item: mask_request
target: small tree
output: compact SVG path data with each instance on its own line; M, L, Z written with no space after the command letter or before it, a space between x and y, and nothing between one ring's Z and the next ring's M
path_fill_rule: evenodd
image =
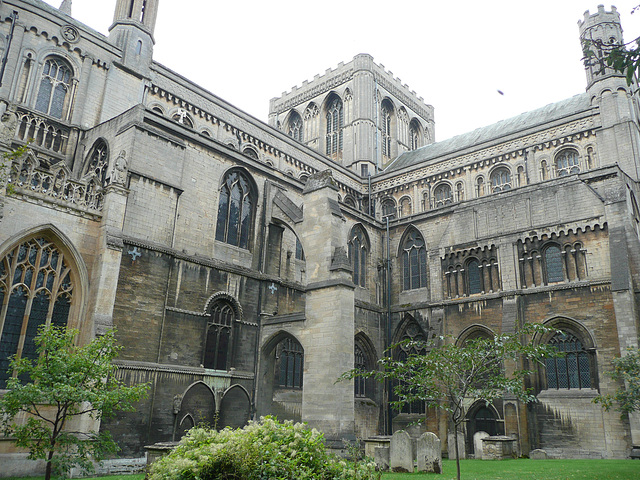
M8 390L0 400L3 434L15 438L16 445L29 450L29 459L42 459L46 461L46 480L50 479L53 472L57 476L64 476L74 464L90 472L93 468L92 459L97 461L118 450L108 432L74 431L69 429L69 420L85 414L97 419L108 416L119 410L133 410L134 404L145 395L148 385L125 386L114 376L116 368L112 363L121 347L116 346L114 332L110 331L86 345L77 347L74 340L78 334L77 330L51 326L42 326L35 338L38 356L34 359L24 358L11 360L10 371L15 375L6 382Z
M525 380L532 372L526 367L532 362L541 362L544 358L556 355L556 351L552 347L522 342L521 338L529 334L548 332L547 328L541 325L527 325L516 334L504 334L490 338L478 338L459 344L454 343L450 337L438 337L428 342L403 342L407 350L427 352L423 354L413 352L404 360L395 359L392 352L401 344L393 345L387 350L388 356L378 360L379 370L367 372L355 369L345 373L342 378L353 378L358 376L373 377L381 381L390 380L394 383L393 391L397 400L391 403L399 410L404 405L418 401L423 402L428 406L446 411L453 430L455 441L457 476L460 480L460 466L457 436L459 428L466 416L466 406L480 400L489 404L509 393L525 403L535 400L535 396L526 388ZM506 361L511 361L511 365L505 367Z
M622 380L624 383L624 387L619 387L615 394L598 395L594 400L595 403L599 403L608 412L613 406L624 415L640 410L640 349L636 348L629 348L624 356L612 360L613 370L609 375L615 380Z

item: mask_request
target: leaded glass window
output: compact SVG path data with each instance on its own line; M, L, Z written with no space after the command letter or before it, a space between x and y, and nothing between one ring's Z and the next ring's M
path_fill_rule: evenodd
M591 388L591 370L589 356L582 343L578 338L570 333L564 332L560 332L555 334L549 342L549 345L553 346L559 351L563 353L563 356L546 359L546 369L547 387L556 389L565 388Z
M7 379L11 376L8 372L10 357L14 355L18 358L36 358L36 349L34 339L40 326L47 325L66 326L68 320L74 289L74 283L71 270L63 253L51 242L42 236L23 242L8 253L0 262L0 388L5 388Z
M453 198L452 191L450 185L444 183L436 187L434 194L435 202L435 207L438 207L449 204L453 202Z
M366 285L366 270L368 244L364 232L361 227L358 225L353 228L350 239L348 243L349 251L349 256L353 270L353 281L356 286L365 287Z
M354 351L354 367L356 370L364 372L368 370L367 365L366 357L361 347L356 343ZM367 397L366 384L366 378L362 377L354 377L354 393L356 397Z
M220 191L216 236L216 240L243 248L248 249L253 220L254 196L248 178L242 173L238 171L232 171L226 175Z
M227 370L230 356L231 343L235 316L232 306L227 301L220 301L213 304L210 311L210 321L207 326L206 340L204 358L203 364L205 368L217 370Z
M472 259L468 261L466 270L467 272L468 290L469 294L477 294L482 292L482 277L481 273L480 264L477 259Z
M286 388L302 389L303 384L303 364L304 356L302 346L295 340L291 338L286 338L276 346L276 356L279 368L277 369L278 375L278 386Z
M491 181L492 191L494 193L503 191L508 190L512 188L511 180L511 176L509 170L505 168L500 168L491 173Z
M300 116L297 112L292 112L289 122L288 130L287 134L295 140L300 141L298 142L303 142L303 125L302 120Z
M426 287L427 285L427 262L425 242L420 234L417 230L413 230L408 234L403 246L402 258L403 266L403 290L409 290Z
M326 154L333 156L340 154L343 148L343 131L344 115L342 102L339 97L334 97L330 103L326 115Z
M96 181L100 186L105 187L106 185L106 178L109 164L107 144L102 140L98 140L92 148L87 165L85 173L95 175Z
M556 161L556 168L558 176L564 176L580 172L579 159L578 152L573 149L565 149L557 156Z
M72 78L72 71L69 65L61 59L56 57L49 57L45 62L43 69L35 107L36 110L61 119L65 116L65 108L68 104L70 94Z
M547 283L561 282L565 280L563 269L562 253L560 247L556 245L550 245L545 249L544 256Z
M295 256L296 260L300 260L302 261L305 259L303 250L302 245L299 239L296 236L296 247Z

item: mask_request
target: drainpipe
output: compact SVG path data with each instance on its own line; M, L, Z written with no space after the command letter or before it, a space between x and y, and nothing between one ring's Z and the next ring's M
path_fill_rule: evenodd
M386 224L386 249L387 253L386 264L387 288L387 325L385 350L389 348L391 344L391 266L390 243L389 215L385 216ZM387 435L392 435L392 419L391 417L392 411L390 403L391 384L390 380L387 380Z
M6 46L2 60L0 68L0 86L1 88L9 53L11 46L15 28L15 25L18 18L18 12L14 10L10 16L11 22L10 32L6 37Z

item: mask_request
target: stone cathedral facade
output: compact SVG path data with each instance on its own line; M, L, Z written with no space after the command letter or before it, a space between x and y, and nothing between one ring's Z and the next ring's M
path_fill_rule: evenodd
M114 326L124 349L118 362L120 378L128 382L151 382L150 393L135 412L102 422L101 428L112 431L126 458L143 458L145 445L179 439L192 425L240 426L264 414L306 422L324 432L329 444L388 433L427 416L425 428L446 439L446 418L414 404L399 412L389 410L384 385L362 380L334 383L340 374L353 367L371 369L390 343L447 334L458 342L515 330L526 321L560 328L562 333L526 341L554 343L568 355L543 365L530 381L539 402L525 406L507 397L494 406L470 405L465 428L467 454L474 454L473 434L478 431L516 436L519 453L542 447L552 457L625 458L640 441L640 423L603 410L591 400L620 386L607 375L612 359L638 343L640 272L640 150L638 95L618 74L588 66L585 93L444 141L435 142L434 109L365 53L271 101L267 125L153 60L154 29L159 0L119 0L107 37L72 19L70 0L57 9L37 0L1 1L0 147L6 152L27 144L26 154L7 163L0 199L0 390L6 385L9 356L34 356L33 336L42 323L78 327L84 343ZM580 38L623 41L619 13L600 7L578 23ZM20 465L23 455L5 438L0 439L3 465Z

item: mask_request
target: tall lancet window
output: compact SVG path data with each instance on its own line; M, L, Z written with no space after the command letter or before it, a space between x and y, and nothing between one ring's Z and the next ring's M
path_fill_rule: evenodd
M72 69L65 61L58 57L49 57L45 61L40 82L35 108L36 110L57 118L62 119L66 117L71 95L72 77Z
M333 157L341 156L343 147L343 131L344 117L343 104L340 98L335 95L332 100L329 102L326 115L326 154Z

